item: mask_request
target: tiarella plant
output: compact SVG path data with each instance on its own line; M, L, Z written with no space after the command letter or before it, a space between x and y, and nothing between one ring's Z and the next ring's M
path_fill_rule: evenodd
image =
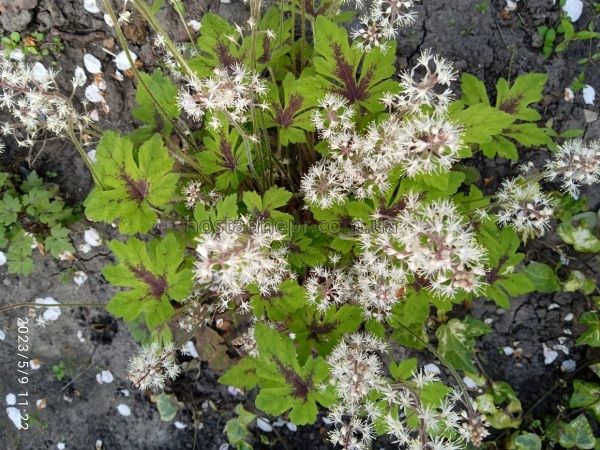
M154 339L131 359L131 379L139 388L160 390L180 373L175 352L204 326L215 331L226 312L235 326L221 335L242 358L222 376L221 382L243 389L257 389L256 408L276 416L284 415L295 424L313 424L320 409L326 409L333 426L328 437L333 444L347 450L369 449L376 436L388 434L399 448L440 450L479 447L492 428L518 427L510 413L521 409L511 387L499 382L474 399L462 381L464 374L477 378L479 369L472 357L476 339L492 330L476 318L451 318L454 305L470 303L483 296L508 309L512 296L561 288L552 266L527 259L520 245L554 227L557 207L600 178L600 142L563 141L551 130L537 125L542 116L533 107L541 98L547 76L533 73L497 82L495 103L490 101L484 84L471 74L461 77L462 98L454 100L451 87L459 78L450 61L423 49L411 70L396 71L396 30L415 21L412 1L374 0L356 26L344 27L355 15L339 2L285 2L264 12L258 0L250 2L251 17L243 28L212 14L204 15L197 40L175 45L144 0L129 2L154 30L156 50L164 55L162 67L151 74L141 73L119 26L131 12L116 13L109 0L102 2L124 53L121 60L138 82L134 115L142 124L127 136L109 130L100 135L93 163L79 140L95 144L99 133L89 116L56 91L52 71L4 57L1 68L2 103L22 126L3 129L28 147L45 131L72 139L92 171L95 185L84 205L89 220L116 224L123 237L108 244L117 261L103 270L106 280L122 289L109 301L108 310L123 319L146 326ZM524 166L518 178L504 180L497 191L482 191L473 157L519 159L519 147L547 147L555 152L543 167ZM590 228L566 214L558 231L567 243L600 250ZM418 366L416 358L398 361L396 347L429 351L447 365L450 380ZM238 422L228 422L228 436L235 426L245 432L231 437L239 448L247 448L245 428L255 417L240 408ZM11 196L0 222L11 226L23 205ZM575 407L591 388L578 383ZM597 334L599 318L586 315L585 321ZM85 85L86 75L74 74L74 88ZM575 273L571 287L581 281Z

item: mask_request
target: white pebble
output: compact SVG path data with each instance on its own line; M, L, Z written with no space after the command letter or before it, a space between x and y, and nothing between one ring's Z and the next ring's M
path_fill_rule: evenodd
M267 419L259 418L256 420L256 424L259 429L265 432L272 432L273 429L272 426L268 423Z
M90 252L91 250L91 246L88 244L82 244L78 246L78 251L81 253L85 254Z
M595 97L596 93L594 88L590 85L586 85L583 89L582 92L584 100L585 103L589 105L593 105L595 101Z
M435 364L431 363L424 365L423 369L425 372L429 372L433 374L440 374L441 372L440 368Z
M82 285L87 281L88 277L83 271L76 271L73 278L74 283L78 286Z
M92 163L96 163L97 161L96 155L96 151L95 149L87 152L87 155L90 160Z
M195 358L199 358L199 355L196 348L195 344L191 341L187 341L184 346L184 353Z
M12 406L16 404L16 398L15 394L10 393L6 395L6 403L8 406Z
M97 5L95 0L84 0L84 9L89 12L92 13L96 13L100 12L100 10Z
M287 421L286 426L290 432L296 432L297 430L297 426L294 424L290 422L288 422Z
M228 386L227 390L230 395L235 396L243 395L243 391L240 389L236 387L232 386Z
M557 303L553 303L547 307L547 310L552 310L561 308L559 307L561 306L557 304Z
M38 370L40 369L42 364L40 360L38 359L33 359L31 360L30 361L30 368L33 370Z
M554 350L558 350L562 351L565 355L569 355L569 348L562 344L556 344L558 345L554 345L553 348Z
M102 69L100 60L91 54L88 53L84 55L83 60L84 65L87 71L92 74L97 74L102 72Z
M129 407L127 405L123 404L119 404L117 407L119 414L126 417L131 415L131 411Z
M576 367L576 363L574 360L570 359L563 361L561 365L561 371L566 372L570 372L574 371Z
M114 378L112 374L109 370L106 370L102 371L96 375L96 379L99 384L109 384L113 382Z
M84 233L84 239L86 243L92 247L96 247L102 245L102 240L98 233L94 228L89 228L91 229L87 229Z
M55 321L61 316L61 311L59 307L47 307L44 311L42 316L45 321ZM37 298L34 302L38 304L49 305L55 305L60 303L51 297L47 297L43 298Z
M580 17L582 13L583 7L583 2L580 0L566 0L566 1L562 9L569 18L570 18L571 22L576 22Z
M570 322L568 321L572 321L574 317L573 313L569 313L565 316L564 321Z
M10 59L12 60L19 61L23 61L25 57L25 55L23 51L21 49L17 48L17 49L12 50L9 56Z
M40 62L36 62L31 69L31 75L34 81L38 83L43 84L49 81L50 75L47 69Z
M467 376L466 376L463 378L463 382L467 388L472 389L474 389L478 387L476 381L471 378Z
M198 32L199 31L201 27L201 23L199 21L195 20L191 20L187 22L187 24L194 32Z
M77 330L77 331L76 335L78 339L81 343L85 342L85 338L83 336L83 332L81 330Z
M99 88L95 84L91 84L85 88L85 95L86 99L93 103L99 103L104 101L104 98Z
M558 357L558 353L555 351L547 347L546 344L543 344L543 349L544 361L545 365L549 365L553 363L556 359Z
M510 356L510 355L514 354L514 349L511 347L507 346L503 348L503 352L504 352L506 356Z
M221 444L218 450L228 450L230 448L229 444L225 443L223 444Z
M78 87L80 87L84 86L87 80L87 77L83 68L79 66L77 66L74 72L73 84Z
M60 450L65 450L66 446L65 443L60 442L58 443L57 444L57 449Z
M18 430L22 429L22 423L21 414L20 410L13 406L6 408L6 411L9 418L13 423Z
M131 66L129 62L129 60L125 51L122 51L115 57L114 61L117 67L120 71L125 71L131 68ZM134 62L137 60L137 56L134 52L129 51L131 58Z
M0 251L0 266L2 266L6 264L7 260L6 256L4 252Z
M6 336L4 331L2 330L0 330L0 341L1 341L5 340Z
M174 424L174 426L178 429L184 429L188 426L187 425L179 421L175 421Z

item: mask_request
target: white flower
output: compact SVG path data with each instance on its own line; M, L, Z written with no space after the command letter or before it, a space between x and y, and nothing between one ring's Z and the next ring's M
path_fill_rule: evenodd
M172 343L167 344L163 347L154 341L154 343L144 346L130 359L129 368L129 378L140 390L153 389L159 390L163 388L167 380L174 380L179 374L182 369L176 364L175 355L175 349Z
M530 237L541 236L549 226L553 213L552 203L549 197L543 193L538 183L517 178L503 182L501 190L496 195L500 210L497 214L498 222L504 225L510 225L526 240Z
M214 233L201 234L197 239L198 244L196 249L197 257L194 270L196 282L219 296L220 303L219 308L222 312L228 308L231 301L240 297L250 285L256 285L263 296L272 295L284 279L290 276L286 259L286 249L280 244L286 237L274 228L260 222L250 223L242 217L241 220L224 222ZM250 308L246 301L240 301L239 308L243 312Z
M561 145L558 150L553 156L552 160L547 163L546 168L546 178L550 180L560 179L562 183L562 189L567 192L573 197L578 198L580 186L588 186L600 182L600 140L590 142L586 144L580 139L568 141Z
M265 94L267 89L265 84L256 73L252 73L242 65L237 63L227 68L216 68L212 77L201 79L194 77L187 79L189 89L180 91L178 98L178 106L190 117L196 121L200 121L207 112L223 112L229 121L244 123L247 119L247 113L255 102L255 98L260 97ZM211 118L215 121L214 126L221 120L215 115Z

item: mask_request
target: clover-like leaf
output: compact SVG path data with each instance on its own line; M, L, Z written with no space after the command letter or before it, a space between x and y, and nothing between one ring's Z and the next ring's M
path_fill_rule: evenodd
M146 322L149 328L153 328L168 321L172 316L174 309L170 301L181 302L190 294L193 282L191 269L186 267L184 261L184 248L177 240L174 234L170 233L160 240L153 240L147 243L134 238L129 239L126 243L118 241L111 241L108 246L116 256L118 263L104 268L103 273L106 279L113 285L129 288L129 290L118 292L110 301L107 306L108 311L129 321L135 320L140 314L144 313Z
M172 172L173 162L162 142L160 136L156 134L142 145L138 152L134 150L132 141L113 132L106 132L98 144L96 156L97 160L94 166L101 185L96 185L84 203L86 216L92 220L110 223L119 220L119 230L124 233L148 232L157 221L155 209L166 207L172 199L175 191L178 175Z

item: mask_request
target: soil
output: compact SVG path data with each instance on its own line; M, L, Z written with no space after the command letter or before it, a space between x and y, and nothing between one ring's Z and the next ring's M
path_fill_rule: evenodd
M8 450L55 449L60 441L69 449L94 449L98 439L106 450L178 450L182 449L223 450L226 438L222 430L239 402L251 409L251 400L231 394L217 382L218 375L203 363L199 370L191 370L170 388L182 398L192 399L176 418L187 427L179 430L172 423L162 422L148 395L138 392L125 377L128 359L138 346L123 323L108 316L101 308L63 308L61 317L44 329L31 327L31 357L41 360L41 368L32 372L27 387L32 400L46 399L47 408L31 413L37 425L28 431L18 431L3 412L0 416L0 448ZM417 8L419 20L399 36L398 63L400 69L410 67L421 50L428 48L454 62L457 70L472 73L485 81L491 95L498 77L512 79L525 72L547 72L549 79L540 109L545 120L559 132L576 128L585 130L586 138L600 138L600 120L587 122L585 110L598 114L598 106L585 104L580 93L572 103L564 101L563 91L581 71L577 61L591 51L586 44L572 44L567 52L544 59L536 29L540 26L556 27L560 8L551 0L519 1L517 10L503 15L504 0L424 0ZM561 371L561 362L570 358L581 368L595 357L573 346L581 328L567 319L570 312L576 317L589 306L583 295L563 294L533 295L513 300L510 310L503 311L485 300L474 302L468 313L483 320L488 319L494 331L478 341L478 359L483 371L494 381L510 381L527 411L534 406L536 416L556 412L556 404L568 393L559 382L575 375ZM0 0L0 33L15 31L40 31L63 39L65 51L48 56L60 70L59 85L69 91L72 74L87 51L103 61L110 113L101 115L100 128L127 131L133 129L134 84L132 80L116 81L113 58L102 50L120 51L101 14L90 14L83 9L81 0ZM51 296L62 303L106 303L113 292L99 271L112 260L104 245L68 264L39 256L34 277L8 276L5 267L0 267L0 306ZM72 145L50 140L35 168L42 174L55 173L63 195L72 205L82 202L91 186L91 178ZM268 434L252 428L255 449L330 449L324 442L326 427L320 420L317 426L299 428L295 433L283 426ZM1 314L0 328L7 336L0 344L0 398L25 388L17 383L16 319L31 313L26 308ZM189 17L198 20L208 10L243 24L248 10L242 2L219 3L215 0L185 1ZM157 64L150 37L143 29L132 29L132 49L148 69ZM513 164L499 158L479 166L482 176L496 182L516 172ZM26 154L7 138L7 151L0 158L0 169L27 170ZM187 37L176 16L164 8L159 13L160 22L179 41ZM570 355L561 351L553 364L544 364L542 343L551 346L564 343ZM553 235L540 242L530 243L529 254L542 262ZM595 269L600 261L572 259L571 265L600 280ZM593 66L586 72L586 83L600 89L600 70ZM600 188L584 191L592 210L600 208ZM83 221L72 226L76 245L82 242L83 231L92 225ZM592 18L592 0L584 0L584 13L577 24L580 28ZM95 374L108 369L115 376L112 384L98 384ZM80 288L73 283L71 271L82 270L90 277ZM539 164L546 156L545 151L526 152L527 158ZM63 362L65 376L59 381L51 368ZM116 411L119 404L129 405L132 414L126 418ZM522 349L520 358L503 353L505 346ZM113 229L96 226L105 240L115 235ZM395 448L383 442L373 448ZM434 358L421 355L422 362L431 362ZM0 113L0 121L8 119Z

